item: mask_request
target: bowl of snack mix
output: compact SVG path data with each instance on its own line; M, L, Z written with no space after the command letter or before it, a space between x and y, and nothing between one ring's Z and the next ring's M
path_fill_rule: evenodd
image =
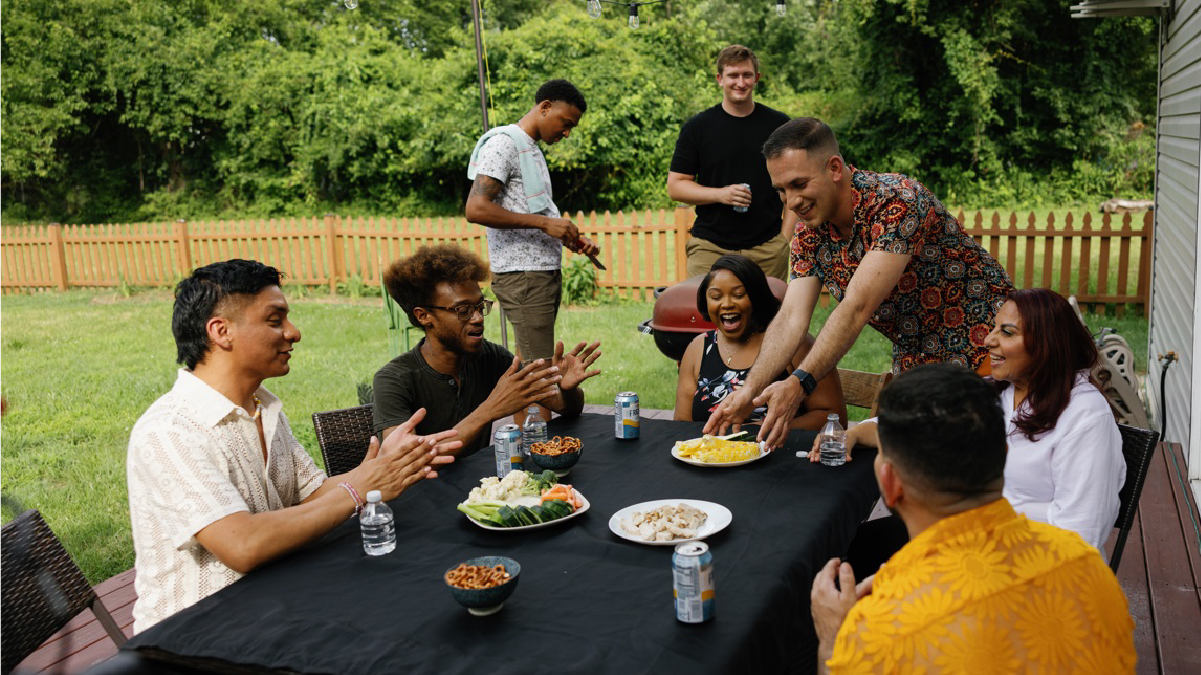
M479 556L465 561L447 570L444 574L444 580L455 600L475 616L484 616L492 614L500 610L505 600L513 593L519 580L520 564L507 556Z
M577 463L582 452L582 444L578 438L556 436L548 441L531 444L530 452L531 460L541 468L553 470L559 478L568 474L569 470Z

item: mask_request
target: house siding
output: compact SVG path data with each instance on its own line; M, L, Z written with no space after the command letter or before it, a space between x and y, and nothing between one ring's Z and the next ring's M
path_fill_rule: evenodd
M1201 168L1201 0L1177 0L1175 14L1161 27L1155 232L1151 293L1149 341L1147 368L1147 398L1154 425L1160 426L1164 409L1168 417L1167 438L1191 448L1197 434L1194 417L1201 415L1194 402L1195 363L1198 317L1201 312L1201 299L1198 295L1198 197ZM1181 361L1168 370L1164 400L1160 400L1161 365L1157 356L1174 350ZM1190 477L1201 478L1201 462L1192 454Z

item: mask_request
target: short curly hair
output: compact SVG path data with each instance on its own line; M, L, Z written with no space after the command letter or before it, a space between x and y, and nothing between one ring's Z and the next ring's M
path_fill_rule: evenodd
M383 275L383 283L389 294L402 308L413 326L423 328L413 313L416 307L429 305L432 301L437 285L444 282L454 284L468 282L483 282L489 278L489 266L477 255L461 247L446 244L420 247L412 256L396 260L388 266Z
M587 112L587 103L582 93L570 81L563 79L552 79L543 84L535 93L535 105L547 101L553 102L560 101L575 107L582 113Z

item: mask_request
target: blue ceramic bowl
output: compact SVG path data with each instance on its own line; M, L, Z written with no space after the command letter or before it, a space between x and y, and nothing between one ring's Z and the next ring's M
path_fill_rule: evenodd
M446 581L446 574L457 568L457 564L444 572L443 579L455 600L468 609L471 614L478 616L484 616L500 611L504 601L514 592L518 582L521 566L514 560L504 556L482 556L463 561L462 564L492 567L502 564L511 578L501 585L483 589L463 589L452 585Z
M544 469L548 469L556 471L561 476L566 474L567 470L576 464L580 457L582 450L554 455L545 455L537 453L531 450L530 455L535 464Z

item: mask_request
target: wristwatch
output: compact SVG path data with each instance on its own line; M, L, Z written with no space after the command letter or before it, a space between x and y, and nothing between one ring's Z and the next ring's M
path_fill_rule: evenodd
M798 367L792 374L792 376L797 378L800 382L802 388L806 396L810 395L815 390L817 383L813 375Z

